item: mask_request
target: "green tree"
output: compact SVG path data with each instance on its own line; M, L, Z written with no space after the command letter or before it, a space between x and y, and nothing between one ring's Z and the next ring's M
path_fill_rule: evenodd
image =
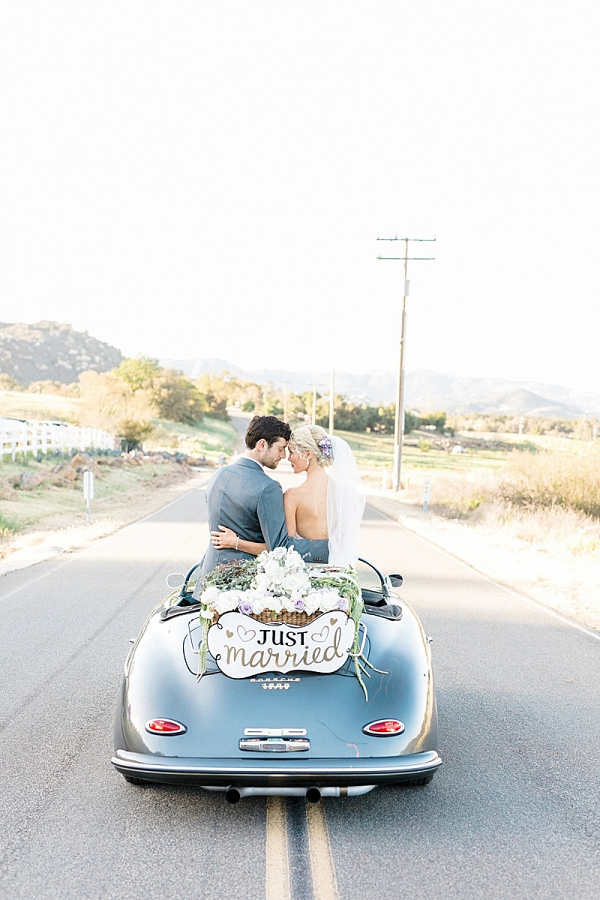
M119 424L119 429L118 433L121 438L122 449L127 452L138 448L146 437L152 433L154 427L149 423L145 423L134 420L124 419Z
M153 393L158 415L168 420L193 425L200 421L206 409L206 401L195 385L181 374L174 370L161 370L154 379L153 386Z
M404 422L404 433L407 434L415 430L419 427L421 421L419 416L413 412L405 411Z
M117 376L129 385L134 393L140 390L152 390L155 378L162 372L157 360L144 356L140 356L134 359L130 358L125 359L114 371Z
M227 407L231 401L232 383L231 376L226 371L220 376L206 373L199 378L196 382L196 387L203 396L207 414L224 420L228 419Z
M437 431L443 432L446 422L446 412L433 412L426 414L420 416L421 425L430 425L435 427Z
M283 404L280 398L276 395L272 395L265 398L263 405L263 415L268 416L274 416L279 417L283 416L284 409L283 408Z

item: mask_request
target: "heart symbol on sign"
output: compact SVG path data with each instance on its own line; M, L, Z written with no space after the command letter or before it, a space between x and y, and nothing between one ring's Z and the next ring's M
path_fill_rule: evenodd
M331 618L330 620L330 624L333 625L337 624L336 623L336 619L335 618Z
M227 637L230 639L233 637L233 632L228 630L226 630Z
M324 642L327 638L329 632L329 628L326 624L319 633L312 635L312 640L316 642Z
M245 629L243 625L239 625L237 629L238 635L242 641L247 642L253 639L256 635L256 631L251 629Z

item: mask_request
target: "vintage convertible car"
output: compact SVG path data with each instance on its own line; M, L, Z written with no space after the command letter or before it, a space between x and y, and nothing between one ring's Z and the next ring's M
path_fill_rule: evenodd
M194 785L223 792L231 804L248 794L276 794L302 796L313 802L324 796L360 795L384 783L419 787L430 782L441 762L437 749L437 715L429 641L412 607L392 591L403 583L401 576L383 576L373 564L361 560L357 569L365 609L358 625L368 698L355 672L355 658L350 657L337 671L327 674L305 670L265 671L247 678L225 675L210 652L206 657L205 674L198 680L199 655L202 638L199 604L192 599L195 566L180 586L152 611L127 657L116 717L113 764L130 784L153 782ZM287 640L300 642L295 632Z

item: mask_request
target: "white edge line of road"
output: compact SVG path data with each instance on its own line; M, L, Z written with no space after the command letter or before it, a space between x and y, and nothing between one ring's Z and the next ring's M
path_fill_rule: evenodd
M0 597L0 602L6 601L23 590L40 581L71 563L76 554L83 553L87 551L98 540L102 540L149 519L154 515L180 501L183 496L193 490L202 489L206 485L195 485L168 503L143 517L125 525L113 532L95 540L86 546L79 548L69 552L69 558L64 561L49 571L45 571L36 578L14 589L6 595ZM39 560L39 563L47 562L59 555L54 556ZM20 571L23 569L14 569L4 573L8 575L15 571ZM25 566L21 568L30 568L37 563L33 562L30 566Z
M574 621L536 600L518 592L492 579L473 566L439 545L384 513L374 507L369 508L399 527L403 528L419 539L433 546L444 555L477 574L483 579L513 597L535 607L550 616L595 639L600 641L600 634Z

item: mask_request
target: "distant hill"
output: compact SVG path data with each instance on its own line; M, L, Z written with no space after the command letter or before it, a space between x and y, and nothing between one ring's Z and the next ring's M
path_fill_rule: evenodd
M587 393L555 385L497 379L452 376L427 370L406 373L406 406L423 412L440 410L449 413L469 413L519 415L558 418L600 417L600 394ZM48 380L68 383L76 381L80 373L89 369L102 372L116 368L124 358L118 349L83 332L75 331L71 325L47 321L34 324L0 323L0 373L6 373L25 386L34 381ZM271 383L276 387L298 393L311 390L315 383L320 394L329 393L330 372L294 372L266 368L245 370L223 359L160 359L161 367L177 369L194 379L205 373L229 372L235 377L261 384ZM335 392L357 401L374 405L393 403L396 392L396 375L391 371L373 370L363 374L335 371Z
M312 390L315 383L320 394L329 392L330 372L311 373L269 369L243 369L222 359L213 358L209 359L163 359L159 360L161 366L180 370L193 379L205 373L217 374L226 371L238 378L261 384L271 383L277 388L284 389L286 382L290 391L297 393ZM392 373L382 370L374 370L365 374L358 375L340 371L335 372L335 392L361 401L377 403L383 402L387 403L392 402L395 394L395 377Z
M497 379L454 376L426 370L419 370L405 374L406 406L423 412L440 410L450 413L472 413L535 416L557 418L577 418L585 416L600 416L600 394L587 393L555 385ZM165 367L178 369L194 379L206 372L215 373L227 371L235 377L259 383L273 383L275 387L283 389L286 383L291 391L298 393L312 389L314 382L320 394L328 393L330 376L328 372L312 373L265 369L244 370L222 359L161 359L160 364ZM357 400L373 404L394 402L396 392L396 377L394 373L382 370L374 370L360 375L339 371L335 371L335 392Z
M81 372L88 370L103 372L118 366L123 359L122 352L84 332L75 331L71 325L47 321L41 321L34 324L14 323L16 324L0 323L0 373L8 374L25 387L33 381L49 380L64 383L75 382Z
M516 382L505 379L477 378L453 376L424 370L420 370L406 375L407 405L420 409L439 409L451 413L472 413L532 416L558 418L577 418L585 416L600 416L600 396L559 386L532 382Z

